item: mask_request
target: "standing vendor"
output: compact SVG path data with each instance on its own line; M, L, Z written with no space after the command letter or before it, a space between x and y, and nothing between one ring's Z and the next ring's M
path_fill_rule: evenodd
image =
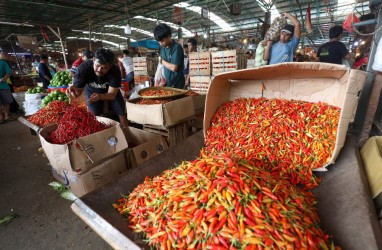
M183 50L182 46L174 41L171 36L171 29L168 25L161 23L155 27L154 32L154 36L161 46L159 62L164 66L164 73L166 80L166 87L170 87L183 89L185 84L184 71L184 57Z
M52 75L49 69L48 60L48 56L44 54L41 54L40 57L40 63L38 67L38 70L40 79L43 83L43 86L46 90L50 84L50 82L52 79Z
M124 100L119 89L121 85L121 74L119 68L114 64L115 60L115 55L111 50L100 48L95 52L94 59L85 61L79 66L78 71L74 78L74 82L72 86L70 86L68 90L70 94L76 97L80 96L85 89L85 94L88 110L98 117L103 114L104 101L108 101L113 110L118 116L122 127L128 127L128 123L125 108Z

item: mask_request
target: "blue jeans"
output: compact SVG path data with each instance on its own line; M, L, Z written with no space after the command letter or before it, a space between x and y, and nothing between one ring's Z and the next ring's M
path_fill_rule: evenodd
M128 74L127 74L125 79L127 80L125 81L128 81L130 91L132 89L133 89L135 84L134 83L134 73L133 71L131 72Z

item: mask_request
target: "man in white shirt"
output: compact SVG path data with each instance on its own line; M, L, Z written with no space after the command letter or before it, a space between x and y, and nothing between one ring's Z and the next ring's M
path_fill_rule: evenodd
M132 89L134 88L134 70L133 59L129 56L129 52L128 50L124 50L122 51L123 55L123 58L119 60L122 62L122 63L126 73L126 78L125 78L129 85L129 88Z

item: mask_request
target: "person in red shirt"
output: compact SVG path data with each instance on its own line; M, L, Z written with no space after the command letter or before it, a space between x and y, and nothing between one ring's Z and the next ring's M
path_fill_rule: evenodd
M88 60L93 59L93 52L92 52L89 50L84 50L81 57L74 61L70 70L70 74L72 78L73 78L76 73L77 73L77 69L84 61Z

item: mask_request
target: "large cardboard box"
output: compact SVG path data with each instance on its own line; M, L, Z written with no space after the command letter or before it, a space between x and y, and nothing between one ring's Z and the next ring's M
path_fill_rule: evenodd
M196 114L198 114L204 112L205 107L206 95L207 94L200 94L202 95L192 96L192 97L194 104L195 115Z
M382 136L375 136L369 138L360 151L364 166L369 185L374 203L377 209L377 213L382 220Z
M116 179L128 170L127 169L124 153L125 152L121 152L113 157L107 160L102 162L93 168L81 174L78 174L74 171L68 169L64 169L56 168L52 166L52 172L54 177L61 183L70 188L73 193L79 197L80 197L103 186L104 185Z
M155 134L139 129L133 127L129 127L123 129L125 136L129 146L125 152L126 160L128 168L132 169L137 167L148 160L157 155L168 149L168 144L166 140L163 136L159 136Z
M340 151L344 144L349 122L353 121L359 94L364 85L366 78L366 72L355 70L348 70L345 66L326 63L305 63L285 63L266 66L254 69L247 69L224 73L215 76L211 83L207 94L205 115L204 118L204 135L210 126L210 122L218 107L222 105L225 101L234 100L238 98L277 98L299 100L313 102L322 102L342 108L340 118L335 148L329 164L334 163ZM265 91L262 90L262 81L265 86Z
M65 145L53 144L47 141L47 139L52 132L57 128L57 125L48 126L40 130L39 137L43 148L48 158L50 163L54 168L59 169L74 171L78 174L83 173L97 165L108 157L112 156L126 149L128 145L121 127L119 123L110 119L101 117L97 117L98 120L113 126L105 130L83 137L77 139Z
M169 127L177 124L181 122L194 115L195 112L194 107L194 103L192 97L188 96L164 104L144 105L135 103L140 100L139 98L130 100L129 99L126 103L127 116L128 120L141 124L145 124L156 125L165 127Z

